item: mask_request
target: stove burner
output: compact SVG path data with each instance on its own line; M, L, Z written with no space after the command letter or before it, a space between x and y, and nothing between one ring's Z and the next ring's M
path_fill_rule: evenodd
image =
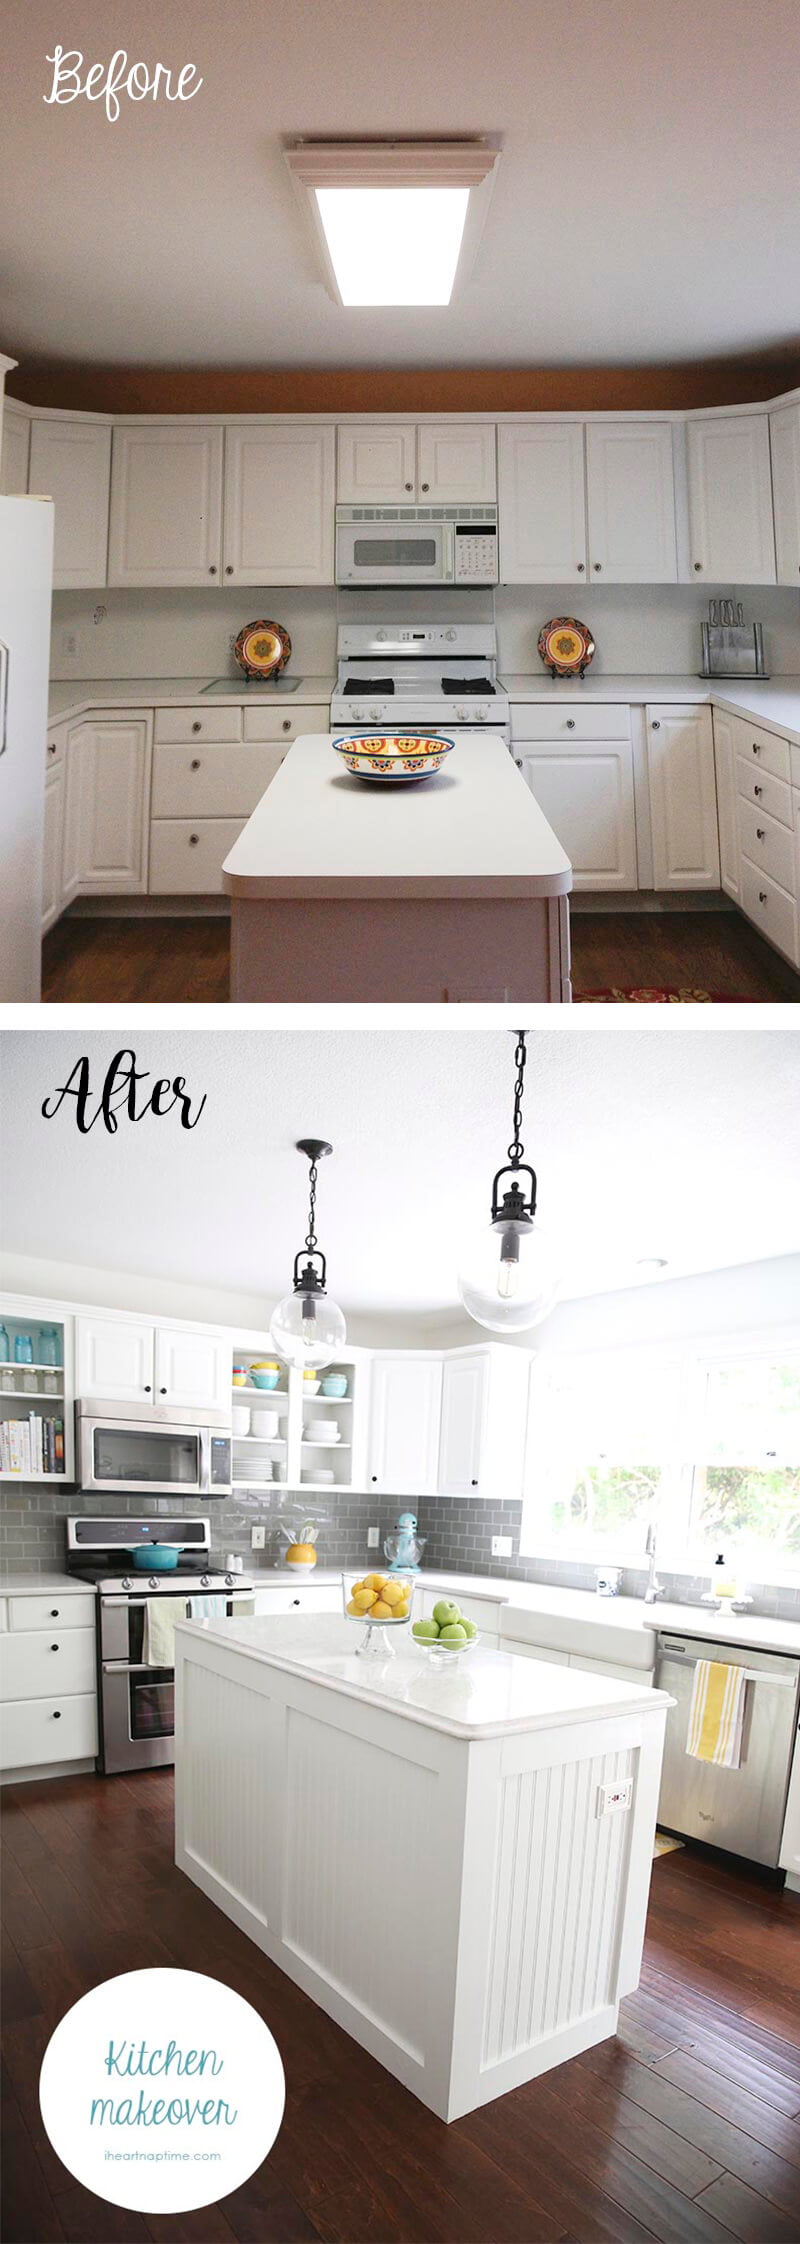
M447 695L459 694L478 695L494 695L496 689L489 679L463 678L451 678L443 676L441 680L441 691Z
M393 677L377 678L347 679L341 689L345 695L354 695L368 693L380 693L384 695L395 694L395 681Z

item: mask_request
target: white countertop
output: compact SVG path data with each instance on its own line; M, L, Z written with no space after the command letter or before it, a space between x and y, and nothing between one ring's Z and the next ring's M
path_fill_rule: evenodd
M199 1627L229 1652L303 1676L324 1687L466 1740L555 1727L627 1713L645 1717L672 1703L666 1694L480 1646L457 1662L440 1666L416 1644L408 1629L395 1631L396 1655L387 1661L361 1659L354 1649L361 1627L333 1614L312 1618L250 1619L178 1624L175 1634L190 1637Z
M32 1574L21 1573L5 1575L0 1579L0 1596L52 1595L79 1594L93 1594L92 1585L78 1579L60 1574Z
M502 674L502 682L513 704L585 701L589 703L708 703L729 713L755 719L762 727L800 744L800 675L781 677L766 681L711 679L694 676L592 674L583 679L554 681L544 674L532 676Z
M50 722L72 720L90 708L133 708L204 702L210 709L232 705L255 706L263 702L286 703L287 715L294 706L305 702L329 704L333 688L333 677L300 675L293 693L267 684L253 688L232 678L228 694L204 695L203 689L212 682L210 678L129 678L124 680L90 679L50 682L48 712Z
M460 739L443 769L423 782L395 787L373 786L346 772L333 750L331 733L303 736L297 741L224 862L225 890L239 898L295 896L407 896L534 897L568 893L572 880L569 861L500 739L477 735Z

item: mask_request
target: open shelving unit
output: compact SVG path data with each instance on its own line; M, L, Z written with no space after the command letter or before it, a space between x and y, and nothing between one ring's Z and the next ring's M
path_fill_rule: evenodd
M303 1498L312 1493L322 1498L333 1496L338 1488L349 1490L364 1483L358 1479L361 1418L357 1406L360 1399L360 1381L367 1376L357 1352L344 1356L320 1372L320 1382L332 1372L347 1379L347 1394L339 1397L308 1393L308 1384L299 1368L282 1367L277 1389L258 1389L249 1383L231 1388L233 1405L277 1410L284 1421L278 1435L272 1438L246 1433L232 1435L234 1486L252 1493L280 1488ZM269 1346L251 1336L233 1351L233 1361L250 1371L253 1363L270 1354ZM311 1420L322 1417L334 1420L339 1429L339 1440L319 1442L307 1439L306 1430ZM274 1478L248 1477L248 1461L258 1453L271 1459L278 1468ZM314 1467L334 1470L334 1482L318 1482Z
M2 1461L6 1447L0 1448L0 1483L9 1486L30 1483L66 1484L74 1478L73 1452L72 1320L54 1318L45 1305L25 1315L14 1315L0 1304L0 1318L9 1336L10 1360L0 1362L0 1428L15 1423L23 1429L21 1436L23 1462L18 1469ZM60 1464L54 1469L39 1468L33 1459L36 1452L35 1431L31 1434L31 1421L49 1421L58 1429L62 1455ZM60 1361L55 1365L43 1362L37 1345L41 1326L55 1327ZM35 1359L29 1363L18 1363L14 1357L15 1341L23 1335L32 1338Z

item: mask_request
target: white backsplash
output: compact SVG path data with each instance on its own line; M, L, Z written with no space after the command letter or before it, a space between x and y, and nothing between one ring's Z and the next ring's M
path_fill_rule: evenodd
M339 592L334 588L274 588L63 592L54 595L51 670L53 678L204 677L235 673L230 643L246 621L261 616L276 618L289 632L293 643L292 670L310 675L331 676L335 669L336 623L390 616L413 620L476 622L492 615L492 593L455 591ZM556 613L579 613L597 639L594 671L607 674L693 675L700 666L700 623L708 610L709 588L700 593L693 587L499 587L495 599L501 672L539 674L537 639L542 623ZM746 619L764 622L767 664L773 676L800 674L800 595L791 588L740 588L730 585L716 589L743 602ZM74 636L75 653L66 653L65 641Z

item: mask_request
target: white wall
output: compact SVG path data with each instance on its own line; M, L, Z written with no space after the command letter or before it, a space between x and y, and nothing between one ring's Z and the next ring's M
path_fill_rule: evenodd
M18 1254L0 1254L0 1291L11 1294L26 1294L38 1300L65 1301L147 1315L183 1318L189 1321L267 1332L275 1301L267 1297L232 1291L211 1284L204 1286ZM435 1318L381 1317L348 1318L348 1339L353 1346L397 1347L434 1346L439 1342L439 1326Z
M235 673L230 645L245 622L257 616L275 617L289 632L293 643L292 670L327 677L335 671L337 617L347 622L396 615L412 620L479 622L492 614L492 594L452 592L339 593L333 588L256 588L210 590L62 592L54 595L51 670L54 678L201 677ZM700 620L707 614L708 596L692 587L500 587L495 597L501 668L507 672L540 673L537 640L542 623L554 614L578 612L596 637L595 671L606 673L693 675L700 667ZM792 588L725 588L726 595L742 599L746 619L764 622L767 665L773 675L800 673L800 598ZM66 654L65 640L74 635L75 655Z
M510 1343L544 1354L581 1352L652 1345L708 1335L767 1330L771 1327L795 1326L800 1334L800 1254L793 1254L693 1276L566 1301L557 1306L544 1325ZM462 1346L480 1339L482 1329L465 1317L453 1319L438 1337L442 1345Z

